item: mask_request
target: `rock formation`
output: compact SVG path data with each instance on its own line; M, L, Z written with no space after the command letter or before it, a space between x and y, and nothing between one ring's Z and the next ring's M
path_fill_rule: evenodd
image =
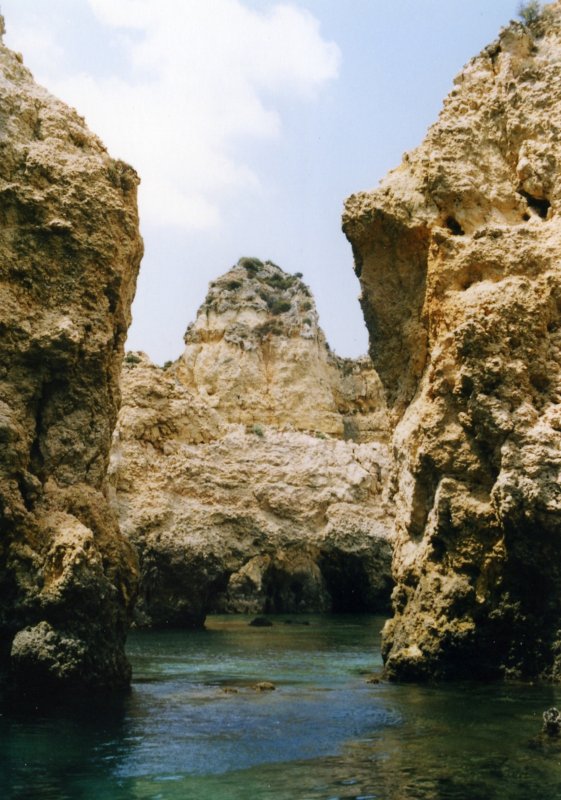
M549 5L530 27L514 22L459 74L438 120L418 149L408 154L375 191L356 194L348 199L342 224L352 245L363 292L362 303L371 338L371 355L382 380L394 423L396 533L394 615L383 633L387 674L400 679L458 676L561 676L561 571L558 557L561 546L561 178L561 3Z
M118 378L142 248L136 210L137 175L128 165L110 158L101 142L87 130L83 119L36 84L20 58L0 43L0 214L1 326L0 393L0 599L1 661L23 689L53 687L113 687L128 682L129 671L123 648L130 602L134 594L137 575L133 549L119 534L117 522L103 495L110 443L119 403Z
M244 257L237 265L211 284L205 301L185 336L186 348L178 366L178 376L183 384L205 401L230 423L262 424L332 435L336 437L363 441L387 437L386 409L380 382L368 358L355 360L339 358L330 353L323 333L318 325L318 315L310 291L299 275L289 275L272 263Z
M338 358L328 350L310 292L298 276L290 276L274 265L254 259L244 259L212 285L193 325L187 329L185 354L167 369L152 365L144 355L129 354L124 361L122 380L123 402L113 448L110 472L122 529L139 550L142 576L137 621L160 625L199 626L208 611L279 612L374 609L387 607L390 588L387 512L381 498L386 473L388 429L380 382L368 359L353 361Z

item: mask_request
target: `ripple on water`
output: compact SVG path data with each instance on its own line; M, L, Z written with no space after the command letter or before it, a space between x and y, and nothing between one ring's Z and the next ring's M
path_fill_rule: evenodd
M379 618L350 616L342 618L310 617L311 626L275 624L272 628L249 628L245 617L213 618L205 632L137 632L131 637L129 649L135 672L134 691L120 706L61 710L48 716L4 709L0 721L0 797L4 800L157 800L425 800L557 800L561 794L561 750L535 744L543 709L561 701L552 687L457 685L443 687L366 684L366 676L380 668ZM258 692L252 686L259 681L273 681L276 691Z

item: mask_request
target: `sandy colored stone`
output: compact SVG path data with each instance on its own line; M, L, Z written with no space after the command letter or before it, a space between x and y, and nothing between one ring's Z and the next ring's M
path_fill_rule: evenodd
M387 509L383 501L388 455L388 427L379 381L367 358L357 363L335 357L327 348L311 295L301 280L270 264L244 259L213 284L194 324L187 330L185 355L166 370L151 364L144 354L130 354L125 358L122 376L123 403L113 446L110 473L122 529L139 550L142 575L137 621L161 625L200 625L209 611L262 613L385 608L390 589Z
M419 147L373 191L351 196L344 211L344 229L352 244L362 288L362 304L370 333L372 357L381 377L396 428L393 441L396 526L394 616L384 630L384 653L388 675L396 678L560 675L561 637L561 574L558 556L561 545L561 225L559 215L561 196L561 4L553 3L530 29L515 21L458 75L438 120Z
M387 437L387 419L380 381L369 359L341 359L331 352L319 324L314 300L309 289L297 275L289 275L271 262L244 257L230 270L210 285L206 299L185 336L185 350L175 369L181 382L230 423L257 424L320 433L362 441Z
M119 534L117 522L103 495L110 443L119 403L118 377L142 247L136 209L137 174L124 163L111 159L101 141L88 130L82 118L35 83L19 56L0 44L0 465L0 601L1 661L24 689L75 685L99 688L127 683L129 671L123 648L129 610L136 588L136 562L131 546Z

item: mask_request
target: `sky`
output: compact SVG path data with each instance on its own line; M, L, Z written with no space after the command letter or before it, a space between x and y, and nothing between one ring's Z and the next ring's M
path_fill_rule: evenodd
M271 260L289 272L302 272L316 299L322 326L333 349L341 356L354 357L367 351L367 335L358 300L360 288L354 273L351 249L340 228L344 198L357 191L374 188L389 169L399 165L403 154L420 143L462 66L495 38L500 28L518 15L518 0L167 0L0 0L7 30L4 43L21 53L38 81L85 116L88 125L102 138L112 156L130 162L140 174L139 207L145 249L126 348L145 351L157 364L177 358L183 350L183 335L205 297L208 284L246 255Z

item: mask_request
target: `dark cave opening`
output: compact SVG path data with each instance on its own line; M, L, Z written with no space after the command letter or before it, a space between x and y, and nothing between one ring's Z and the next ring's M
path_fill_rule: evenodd
M519 188L518 192L527 202L529 207L535 210L542 219L546 219L551 203L547 198L541 198L534 196Z
M464 231L460 224L454 217L450 215L445 219L445 225L448 229L453 235L464 235Z
M322 553L320 564L321 569L331 601L331 612L336 613L350 613L379 612L387 610L390 605L391 586L389 581L381 581L380 586L374 586L368 574L364 558L357 554L334 551Z

